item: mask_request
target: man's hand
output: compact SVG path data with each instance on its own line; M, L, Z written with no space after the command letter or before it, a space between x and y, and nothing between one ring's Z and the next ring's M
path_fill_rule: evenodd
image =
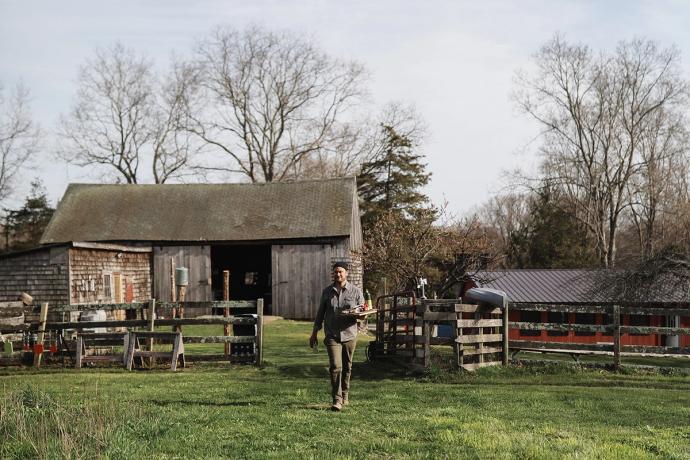
M309 342L310 347L312 347L312 348L316 345L317 341L317 333L315 332L313 332L310 337Z

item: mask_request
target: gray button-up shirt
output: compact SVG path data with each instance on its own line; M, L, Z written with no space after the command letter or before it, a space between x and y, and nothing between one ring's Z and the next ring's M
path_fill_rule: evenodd
M329 285L322 293L316 318L313 331L317 332L324 326L326 339L331 338L339 342L345 342L356 339L357 334L357 324L355 318L340 315L341 310L348 310L360 305L364 304L364 298L361 290L347 281L343 289L340 288L334 284Z

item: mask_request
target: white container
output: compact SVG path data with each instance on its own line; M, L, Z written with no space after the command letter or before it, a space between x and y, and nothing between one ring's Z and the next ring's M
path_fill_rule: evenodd
M81 312L80 318L80 322L100 322L107 321L107 316L105 310L90 310ZM82 329L82 332L93 333L102 333L106 332L106 327L98 327L96 328Z

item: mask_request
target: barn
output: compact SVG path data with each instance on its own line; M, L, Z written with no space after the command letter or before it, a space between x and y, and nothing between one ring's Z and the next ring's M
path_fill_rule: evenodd
M464 287L480 287L501 290L507 294L512 309L509 314L511 322L588 324L599 325L611 324L611 318L605 313L547 311L549 305L601 305L610 304L613 300L604 298L597 293L597 284L601 277L601 270L585 269L506 269L508 270L481 271L474 274L474 281ZM572 343L595 344L613 342L612 334L605 332L511 329L509 333L510 340L523 340L559 343ZM642 333L626 333L621 336L621 345L656 346L673 346L690 347L690 336L666 336ZM621 324L627 326L655 326L690 327L690 317L672 317L648 314L626 314L621 316ZM671 308L680 304L690 304L690 300L684 292L670 288L657 290L656 297L647 302L661 308ZM545 305L544 311L519 310L521 305L536 305ZM679 341L679 343L665 343L669 341Z
M314 318L321 290L331 281L331 265L341 259L351 264L351 281L361 287L363 273L361 261L362 236L355 177L333 179L257 184L189 184L133 185L70 184L42 238L41 244L50 247L85 245L115 246L148 255L151 294L155 299L170 301L173 289L171 275L175 267L188 267L190 284L185 297L190 301L222 300L223 271L230 271L230 298L234 300L264 299L269 312L288 318L309 319Z

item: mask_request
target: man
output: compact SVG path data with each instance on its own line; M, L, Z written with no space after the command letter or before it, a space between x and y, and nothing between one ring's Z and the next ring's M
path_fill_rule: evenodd
M357 323L355 318L342 315L341 311L352 309L357 306L364 304L364 298L360 289L347 281L349 266L343 262L336 262L333 268L333 284L326 287L322 293L312 334L310 338L310 346L314 347L317 341L317 334L323 324L325 332L325 338L324 343L327 349L329 358L329 368L331 383L332 404L331 409L339 412L349 401L350 378L352 366L352 358L355 350L357 331Z

